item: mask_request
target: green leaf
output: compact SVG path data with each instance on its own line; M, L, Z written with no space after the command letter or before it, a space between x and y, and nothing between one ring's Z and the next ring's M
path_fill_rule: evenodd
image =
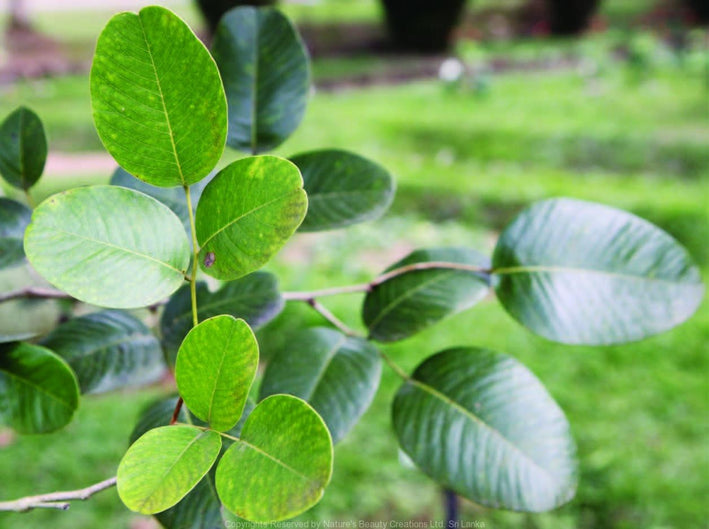
M306 49L295 28L283 14L271 8L239 7L228 12L223 16L216 30L212 52L221 72L228 102L229 114L229 130L226 142L230 147L255 154L273 149L282 143L296 129L303 118L310 88L309 62Z
M325 328L315 328L306 330L298 334L270 359L260 389L260 398L280 393L287 393L302 398L312 406L325 421L335 443L341 440L354 425L370 405L378 387L381 373L381 364L378 352L375 347L363 339L347 336L337 331Z
M225 168L206 186L196 213L196 234L200 245L199 262L203 271L217 279L230 280L236 279L260 268L278 251L293 234L304 218L307 207L307 198L300 173L296 166L286 160L271 156L259 156L238 160Z
M274 395L258 404L246 421L239 440L230 447L219 462L216 473L216 485L218 494L224 506L235 514L247 520L257 522L273 522L293 517L315 505L321 498L332 472L332 441L326 425L317 413L303 400L288 395Z
M379 165L363 157L347 151L334 149L326 149L304 153L291 157L291 161L301 170L309 202L308 211L299 231L316 231L340 228L357 223L379 218L390 205L394 195L394 182L389 172Z
M221 315L203 321L189 332L179 349L175 369L175 376L178 389L186 404L192 413L209 424L214 430L223 431L231 429L241 417L249 390L255 378L258 365L258 345L251 329L245 321L226 315Z
M480 348L457 348L441 352L424 361L398 391L393 404L393 424L401 446L421 470L442 485L475 502L489 507L531 512L550 510L570 500L575 493L576 473L575 448L565 416L541 383L528 369L510 356Z
M90 314L72 319L61 325L42 341L42 344L52 350L67 361L77 376L82 393L99 393L125 387L143 385L158 380L166 370L159 341L141 321L127 313L114 310L109 310Z
M7 425L22 433L47 433L58 429L69 423L77 408L79 398L77 381L69 366L59 357L46 348L25 343L10 343L0 345L0 423Z
M60 304L58 300L50 299L26 298L19 298L14 300L0 303L0 343L29 339L44 334L54 328L61 315ZM6 292L36 287L44 287L48 286L32 269L27 262L18 266L0 270L0 292Z
M173 425L150 430L136 441L125 454L118 467L117 480L118 494L125 505L131 510L145 514L158 513L171 507L178 502L199 483L215 462L221 447L221 437L217 432L209 430L204 431L190 425Z
M469 308L485 297L489 288L489 278L485 273L441 267L420 270L412 269L376 285L365 297L363 308L363 321L369 330L370 338L384 342L396 341L409 337L447 317ZM489 268L489 261L487 257L472 250L464 248L436 248L415 251L386 270L388 272L421 263L452 263L483 270Z
M30 109L23 107L19 107L8 116L0 127L0 173L8 183L17 188L27 190L33 186L41 177L47 157L47 142L43 125L39 117Z
M132 308L150 305L166 298L182 285L190 258L189 244L179 219L165 206L156 200L139 192L114 186L92 186L72 189L49 198L37 207L25 235L25 251L30 262L41 275L51 283L79 300L96 305L117 308Z
M704 290L699 271L685 249L668 234L646 221L628 213L603 205L563 198L540 201L524 211L503 230L494 253L493 264L498 298L511 316L534 332L549 339L563 343L596 345L620 343L641 339L670 329L688 319L700 305Z
M256 272L240 279L225 284L217 291L211 292L205 283L199 281L196 286L197 296L198 316L200 321L219 315L224 314L243 319L255 330L273 319L283 308L284 302L278 290L278 281L274 275L266 272ZM165 308L161 318L160 325L163 346L169 363L174 364L178 349L184 338L192 327L191 296L189 285L184 285L170 299Z
M13 200L2 197L0 197L0 269L14 266L23 262L24 260L23 239L25 230L29 223L32 214L31 210L22 204Z
M121 13L112 18L102 32L97 43L90 78L94 122L102 142L118 163L133 175L151 184L165 187L190 185L205 177L216 165L224 149L227 125L226 101L218 69L206 48L182 20L164 7L152 6L144 8L138 13Z
M185 192L183 187L159 187L148 184L135 177L119 166L114 172L110 180L110 184L135 190L150 196L161 202L170 208L178 217L181 220L186 232L190 231L190 221ZM198 204L202 191L210 179L209 176L190 186L191 201L194 208Z

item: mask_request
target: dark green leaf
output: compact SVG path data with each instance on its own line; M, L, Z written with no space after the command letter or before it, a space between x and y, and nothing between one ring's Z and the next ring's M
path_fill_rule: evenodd
M289 239L303 220L307 207L307 198L300 173L296 166L287 160L271 156L258 156L239 160L231 164L218 173L205 189L196 212L196 229L197 239L200 244L199 263L203 271L218 279L233 280L256 270L266 263Z
M570 500L574 495L576 484L575 449L564 414L536 377L527 368L509 356L480 348L457 348L438 353L424 361L398 392L393 404L393 423L401 446L422 471L442 485L475 502L495 508L534 512L550 510Z
M229 130L226 143L234 148L255 153L271 150L279 145L297 128L304 114L310 86L309 67L306 49L292 24L283 14L271 8L240 7L230 11L222 17L215 35L212 52L221 72L228 101L229 115Z
M0 343L29 339L44 334L54 328L61 314L59 301L51 299L19 298L14 300L0 303ZM48 286L31 268L27 262L22 265L6 269L0 271L0 292L8 292L27 288Z
M200 321L222 314L226 314L243 319L254 329L266 324L282 310L284 302L278 291L277 278L272 274L265 272L256 272L238 280L224 284L217 292L210 292L206 284L201 282L196 283L198 315ZM189 285L184 285L170 299L161 317L160 325L163 346L169 363L174 364L177 351L184 338L192 327L191 298Z
M117 477L117 487L120 498L127 507L134 511L146 514L158 513L172 507L197 485L207 473L216 460L221 448L221 436L216 432L210 430L204 431L189 425L173 425L150 430L136 441L125 454L118 468Z
M332 441L326 425L316 412L304 401L293 396L274 395L258 404L246 421L239 440L228 449L217 466L216 479L217 492L224 506L238 516L254 522L272 522L290 518L308 509L320 500L332 473Z
M129 308L142 307L165 299L183 284L190 257L189 246L185 232L178 218L165 206L156 200L136 191L114 186L92 186L77 188L52 196L37 207L25 235L25 251L32 265L48 281L81 301L101 306L116 308Z
M42 175L47 155L47 142L42 122L34 112L24 107L19 107L8 116L0 127L0 173L8 183L17 188L26 190L33 186Z
M207 175L215 166L223 152L227 126L226 101L218 69L206 48L182 20L165 8L153 6L141 9L139 14L121 13L112 18L102 32L97 42L91 74L91 92L94 121L101 140L118 163L133 175L154 185L167 187L193 184Z
M178 389L190 411L210 425L214 430L223 431L231 429L238 421L242 414L250 388L255 378L258 365L258 345L251 329L245 321L226 315L219 315L201 322L189 332L179 349L175 369L175 376Z
M363 339L346 336L340 332L325 328L316 328L303 331L287 342L286 346L272 357L269 363L260 388L260 398L281 393L288 393L304 399L317 411L326 423L335 443L341 440L370 405L378 387L381 373L381 363L378 352L375 347Z
M330 149L304 153L291 157L291 161L298 166L302 174L309 202L307 215L299 229L303 231L316 231L340 228L361 222L378 218L390 205L394 195L394 182L389 172L379 165L363 157L344 150Z
M704 289L698 269L685 249L668 234L646 221L628 213L602 205L571 199L562 198L538 202L521 213L501 234L493 258L494 273L499 279L496 285L497 295L506 310L516 319L534 332L549 339L565 343L594 345L620 343L639 339L665 331L687 320L696 310L703 296Z
M54 431L69 423L78 406L78 387L76 379L70 368L63 360L46 348L25 343L10 343L0 345L0 423L8 425L21 433L44 433Z
M413 269L389 279L374 287L366 296L363 308L363 319L369 330L371 338L385 342L404 339L436 323L446 317L470 308L485 296L489 288L489 277L484 273L442 267L418 270ZM402 260L388 268L387 272L419 263L453 263L483 270L489 268L489 261L487 257L472 250L464 248L437 248L414 251Z
M99 393L129 386L143 385L158 380L166 370L159 341L141 321L125 312L111 310L90 314L72 319L56 328L42 343L67 361L77 376L82 393Z
M188 210L185 193L183 187L159 187L148 184L130 174L130 173L119 167L114 171L109 184L136 190L153 197L167 206L177 215L182 222L186 232L190 232L190 223ZM209 176L190 186L191 201L194 208L197 205L202 192L207 183L210 181Z
M25 229L29 223L32 214L31 210L22 204L13 200L2 197L0 197L0 269L16 265L22 263L24 259L23 241Z

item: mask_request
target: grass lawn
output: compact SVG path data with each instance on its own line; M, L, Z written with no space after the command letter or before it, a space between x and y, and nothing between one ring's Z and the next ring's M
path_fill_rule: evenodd
M468 245L490 252L498 230L524 205L538 198L562 195L603 202L639 213L674 234L694 254L708 277L709 117L707 89L699 75L670 67L657 72L647 82L631 85L621 69L613 70L593 85L575 73L508 75L494 78L487 96L452 93L435 82L315 95L302 128L279 151L280 155L327 146L348 148L380 161L396 174L399 188L392 212L385 219L341 232L298 236L269 267L280 275L284 290L300 290L365 281L415 246ZM493 512L465 502L464 519L485 522L488 528L582 529L601 528L689 528L706 526L709 473L706 438L709 303L705 302L691 321L667 334L624 346L596 348L561 346L533 336L510 319L492 298L410 339L385 348L408 371L430 354L453 345L478 345L508 352L532 368L566 412L578 443L581 474L577 498L558 511L537 515ZM337 448L334 479L322 502L302 519L441 519L440 491L428 479L400 462L389 418L389 403L400 382L386 367L378 396L361 422ZM165 390L153 388L146 393L118 394L84 399L76 420L61 432L49 436L16 438L0 450L0 500L61 488L81 487L109 476L116 468L139 408ZM46 121L52 148L83 151L101 148L91 124L86 77L78 77L5 87L0 103L0 116L19 103L29 103ZM127 528L138 519L121 506L114 491L108 491L66 513L47 511L18 515L0 515L0 528ZM264 357L295 328L324 323L306 307L295 304L261 334ZM351 325L359 326L357 295L326 299L325 303ZM73 178L48 176L37 191L37 198L72 184ZM109 175L95 175L87 180L106 181Z

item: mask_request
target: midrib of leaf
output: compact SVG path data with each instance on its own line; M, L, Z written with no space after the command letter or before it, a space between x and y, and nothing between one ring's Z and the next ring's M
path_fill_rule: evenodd
M302 400L308 401L311 399L321 381L340 348L346 343L347 337L343 335L339 337L335 346L329 349L326 355L326 360L318 373L314 382L309 391L307 396Z
M229 338L225 342L222 348L222 353L218 370L215 382L212 388L212 393L210 397L208 413L208 420L207 422L211 424L212 420L212 413L217 386L220 385L223 370L222 370L227 353L235 334L237 331L236 326L232 326L231 332Z
M207 433L206 431L200 433L189 442L177 456L173 462L162 474L157 486L152 488L150 494L146 496L144 500L140 503L141 509L147 504L154 494L160 487L163 483L166 477L171 473L175 466L179 463L183 456L191 447L194 444ZM193 489L199 481L192 487Z
M423 391L440 400L449 406L477 424L481 425L485 429L489 431L506 445L512 448L513 451L521 455L523 459L529 462L538 469L553 482L557 480L544 468L499 431L487 423L457 402L443 393L423 382L409 376L407 382L417 387Z
M233 438L238 442L242 443L248 448L250 448L258 453L263 456L267 458L303 479L308 482L316 482L313 478L307 476L298 471L279 459L256 446L250 443L242 438Z
M585 268L566 266L522 265L520 266L493 268L490 275L506 275L542 273L586 273L637 281L664 283L674 285L700 285L700 282L691 282L644 276L636 274L630 274L589 268Z
M142 20L138 14L138 19L144 39L155 77L156 82L165 117L174 157L180 178L183 186L187 185L184 176L181 166L180 160L176 149L176 145L168 111L167 108L156 65L154 59L150 44L148 40Z
M257 125L258 99L258 87L259 65L259 45L260 17L257 10L256 13L256 30L254 33L255 38L252 47L253 49L254 71L251 89L252 89L251 122L250 139L251 155L256 154L258 134Z
M22 188L25 189L25 170L24 147L24 136L23 132L24 124L24 116L25 112L24 109L20 109L19 126L19 134L18 132L19 140L19 152L20 176L20 180Z
M121 247L105 241L101 241L96 239L64 230L53 226L52 229L58 232L97 244L98 245L103 245L113 249L127 253L159 264L167 268L176 272L181 276L183 276L184 272L167 263L153 257L149 255L134 251L127 248Z
M283 199L287 198L296 193L302 191L302 187L289 192L283 195L281 195L243 213L236 218L228 222L211 235L201 244L202 248L200 252L207 246L209 242L221 233L244 218L254 213Z
M29 387L34 388L37 392L42 394L57 402L71 411L73 408L69 403L64 401L58 396L48 392L41 387L29 380L21 377L5 369L0 369L0 371L6 373L10 377Z

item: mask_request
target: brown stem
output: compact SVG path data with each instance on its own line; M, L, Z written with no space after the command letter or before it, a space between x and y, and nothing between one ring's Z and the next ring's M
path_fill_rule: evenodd
M169 424L174 425L177 421L183 404L183 400L182 397L179 397L175 406L171 420Z
M108 488L113 487L116 483L116 476L100 482L85 488L71 491L54 492L45 494L24 497L12 501L0 502L0 511L26 512L36 508L47 508L63 510L69 509L70 505L69 501L81 500L85 500L97 493Z
M319 313L327 320L345 334L349 336L361 336L360 334L349 327L325 307L316 300L311 298L306 300L306 303Z

